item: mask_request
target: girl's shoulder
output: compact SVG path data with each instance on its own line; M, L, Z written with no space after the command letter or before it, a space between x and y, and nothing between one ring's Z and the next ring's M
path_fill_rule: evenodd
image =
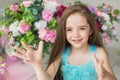
M107 57L108 57L107 52L105 49L105 48L97 46L96 48L96 52L98 59L103 59Z

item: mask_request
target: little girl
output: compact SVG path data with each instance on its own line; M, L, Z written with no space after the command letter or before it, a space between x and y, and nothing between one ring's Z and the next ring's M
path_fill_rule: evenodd
M73 5L68 7L63 13L61 17L57 31L57 36L53 46L52 50L50 54L50 59L46 70L44 70L42 62L42 53L43 41L40 41L40 43L38 49L39 50L34 50L27 45L28 44L22 43L25 49L22 49L16 46L15 47L18 53L15 55L18 57L24 59L24 61L29 63L32 64L35 70L38 80L52 80L54 79L59 80L57 79L64 80L116 80L115 76L110 66L107 53L103 46L102 41L98 33L95 19L94 18L87 7L81 4L79 5ZM57 75L61 70L62 79L61 77Z

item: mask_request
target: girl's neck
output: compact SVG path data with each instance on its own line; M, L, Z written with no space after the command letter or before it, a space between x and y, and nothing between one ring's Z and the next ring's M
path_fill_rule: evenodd
M80 53L78 54L88 53L89 51L89 45L87 44L79 48L71 47L71 53L77 54Z

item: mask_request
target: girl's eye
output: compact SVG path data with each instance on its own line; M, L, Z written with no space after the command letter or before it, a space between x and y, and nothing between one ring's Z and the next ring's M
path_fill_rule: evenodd
M85 30L85 28L80 28L80 30Z
M66 29L66 31L72 31L72 29Z

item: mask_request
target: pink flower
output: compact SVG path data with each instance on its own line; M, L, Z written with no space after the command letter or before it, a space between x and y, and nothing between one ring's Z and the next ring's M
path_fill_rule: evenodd
M45 40L47 42L51 41L49 42L54 43L56 36L56 31L51 31L48 29L46 29L46 33Z
M12 5L11 4L10 9L11 11L15 11L18 12L19 10L19 6L16 4Z
M26 7L28 7L34 2L31 0L27 1L23 1L22 4Z
M6 28L5 31L7 33L9 33L10 32L8 28Z
M51 42L52 44L55 40L56 36L56 31L50 31L50 30L46 28L47 29L40 29L38 33L39 37L41 40L45 40L47 42Z
M44 40L44 38L46 34L46 30L44 29L40 29L38 32L39 38L42 40Z
M54 42L56 38L56 31L52 31L51 34L50 38L51 36L50 41L51 43L55 43Z
M52 20L53 14L48 10L43 10L42 13L42 18L46 21L48 22Z
M95 7L95 12L97 16L101 16L102 18L102 12L96 8Z
M111 42L111 39L107 32L105 32L102 34L104 42L108 44L109 43Z
M19 25L19 31L23 34L24 34L29 30L30 26L23 20L22 20Z
M46 34L44 38L45 41L48 42L49 42L51 37L51 33L49 29L46 29Z

